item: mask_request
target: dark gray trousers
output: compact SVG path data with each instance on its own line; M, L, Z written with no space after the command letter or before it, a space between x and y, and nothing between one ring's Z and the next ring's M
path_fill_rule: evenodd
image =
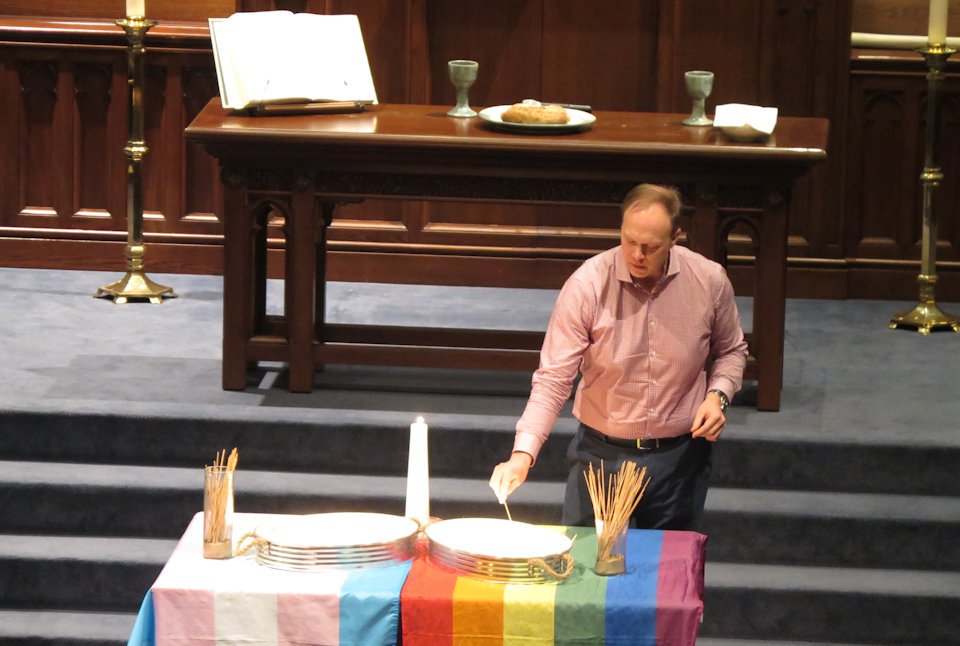
M712 443L701 438L688 437L686 441L662 449L644 450L607 443L585 432L582 423L570 444L567 454L569 469L562 520L565 525L594 526L594 513L583 473L591 463L596 470L603 463L605 476L616 473L622 463L628 460L635 462L638 468L646 467L650 482L640 503L631 518L631 527L645 529L700 530L702 517L711 468Z

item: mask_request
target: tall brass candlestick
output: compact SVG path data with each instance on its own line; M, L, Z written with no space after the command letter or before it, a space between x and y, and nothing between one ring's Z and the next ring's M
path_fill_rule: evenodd
M943 43L931 43L924 49L919 50L926 60L928 69L927 80L928 84L925 153L925 163L921 178L923 189L922 214L923 218L921 271L917 279L919 286L919 302L912 310L896 314L891 320L889 328L913 329L926 336L933 330L951 329L960 334L960 324L957 317L944 313L935 303L937 224L933 206L934 191L943 179L943 172L936 162L936 147L938 138L940 90L944 77L944 68L947 60L956 50L945 47Z
M124 150L127 160L126 184L127 200L128 241L126 247L127 271L122 279L99 288L94 297L112 297L115 303L122 304L131 299L146 300L156 304L163 303L163 297L177 297L172 288L160 285L149 279L144 272L143 211L141 162L148 149L144 140L143 74L144 68L143 55L145 51L143 43L146 32L158 22L140 16L132 16L115 21L123 29L127 37L128 101L128 140Z

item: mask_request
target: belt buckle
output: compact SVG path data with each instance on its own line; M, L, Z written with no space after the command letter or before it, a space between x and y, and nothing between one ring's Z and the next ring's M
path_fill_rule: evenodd
M642 445L645 440L641 439L636 439L635 443L637 450L643 451L647 451L651 450L655 448L659 449L659 438L654 438L655 445L651 447L646 447Z

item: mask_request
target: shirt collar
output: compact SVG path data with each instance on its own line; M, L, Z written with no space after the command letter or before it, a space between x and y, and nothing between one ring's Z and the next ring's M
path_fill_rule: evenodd
M669 252L666 270L656 285L663 284L666 280L679 273L679 263L676 250L677 246L673 245ZM615 276L620 282L633 284L634 280L630 273L621 249L618 249L617 260L615 266Z
M671 278L679 272L680 268L680 264L677 251L677 246L675 243L671 248L668 257L667 266L666 270L661 278L661 282L665 281L666 279Z
M622 245L617 249L615 267L615 276L620 282L627 283L632 283L633 279L629 272L627 264L622 251Z

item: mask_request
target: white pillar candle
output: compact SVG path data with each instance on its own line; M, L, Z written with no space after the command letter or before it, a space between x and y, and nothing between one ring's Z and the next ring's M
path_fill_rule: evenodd
M929 14L928 39L929 43L933 44L938 43L943 44L946 40L947 21L948 9L948 0L931 0Z
M141 17L145 17L145 0L126 0L126 15L130 17L136 16Z
M430 516L429 503L428 427L422 417L417 417L415 422L410 425L410 437L408 455L408 466L405 516L413 519L422 525L428 524Z

